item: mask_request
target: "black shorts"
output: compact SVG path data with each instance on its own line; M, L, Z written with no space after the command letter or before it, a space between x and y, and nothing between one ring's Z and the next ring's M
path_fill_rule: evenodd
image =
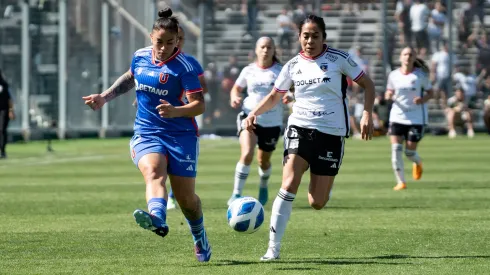
M424 130L424 126L422 125L407 125L396 123L390 123L389 130L389 135L394 136L403 136L406 141L417 142L418 142L423 138Z
M286 128L284 136L284 164L289 154L294 154L301 157L307 161L313 174L317 175L336 176L341 165L344 154L344 137L326 134L314 129L309 129L291 125Z
M259 125L255 125L254 133L257 136L259 149L265 152L271 152L275 150L279 137L281 133L281 126L269 127L263 127ZM248 115L243 112L240 112L237 117L237 135L240 136L241 131L245 130L241 126L243 121Z
M423 30L423 31L414 32L416 44L417 49L418 48L426 48L426 50L429 46L429 39L427 31Z

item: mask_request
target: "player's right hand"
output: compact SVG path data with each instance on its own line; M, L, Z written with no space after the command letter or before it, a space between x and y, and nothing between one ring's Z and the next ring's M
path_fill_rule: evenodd
M237 96L232 96L230 101L231 105L231 107L236 109L237 108L240 106L242 99L241 97Z
M255 128L256 122L257 117L254 115L249 115L247 118L242 121L242 129L245 129L249 131L253 131L256 127Z
M82 97L83 100L85 100L85 105L88 105L93 111L98 110L102 108L102 107L106 102L104 98L99 94L90 94L92 95Z

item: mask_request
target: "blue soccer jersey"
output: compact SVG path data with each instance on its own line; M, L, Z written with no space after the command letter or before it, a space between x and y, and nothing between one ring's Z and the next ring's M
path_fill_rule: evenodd
M195 73L199 76L203 75L204 73L204 71L202 67L195 57L192 56L185 53L182 53L186 58L189 63L191 63L191 64L194 69Z
M202 88L198 79L195 67L187 58L187 57L178 50L168 59L162 62L154 59L153 52L151 47L146 47L135 52L131 65L131 73L134 75L138 106L134 127L135 134L153 134L179 132L193 132L197 133L197 124L194 118L187 118L183 117L175 118L161 118L156 107L160 104L160 99L165 100L174 106L182 106L188 103L186 95L191 93L202 92Z

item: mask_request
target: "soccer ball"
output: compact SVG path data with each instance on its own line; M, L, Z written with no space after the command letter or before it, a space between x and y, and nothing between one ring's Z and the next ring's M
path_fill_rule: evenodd
M229 226L236 231L242 233L252 233L258 230L262 224L264 220L264 210L262 205L259 201L252 197L244 197L236 199L232 203L228 208L227 213L227 217Z

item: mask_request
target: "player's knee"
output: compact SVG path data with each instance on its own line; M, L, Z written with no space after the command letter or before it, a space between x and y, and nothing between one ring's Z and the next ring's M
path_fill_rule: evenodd
M266 160L259 158L257 159L259 167L263 170L265 170L269 169L271 165L270 160Z
M164 178L163 174L160 172L159 172L157 168L150 165L146 165L140 168L143 176L144 177L146 182L148 183L148 182Z
M309 203L312 208L316 210L320 210L324 208L327 203L329 199L328 197L326 198L321 200L315 199L310 199Z
M406 149L405 152L405 156L409 158L415 156L416 152L415 150Z

